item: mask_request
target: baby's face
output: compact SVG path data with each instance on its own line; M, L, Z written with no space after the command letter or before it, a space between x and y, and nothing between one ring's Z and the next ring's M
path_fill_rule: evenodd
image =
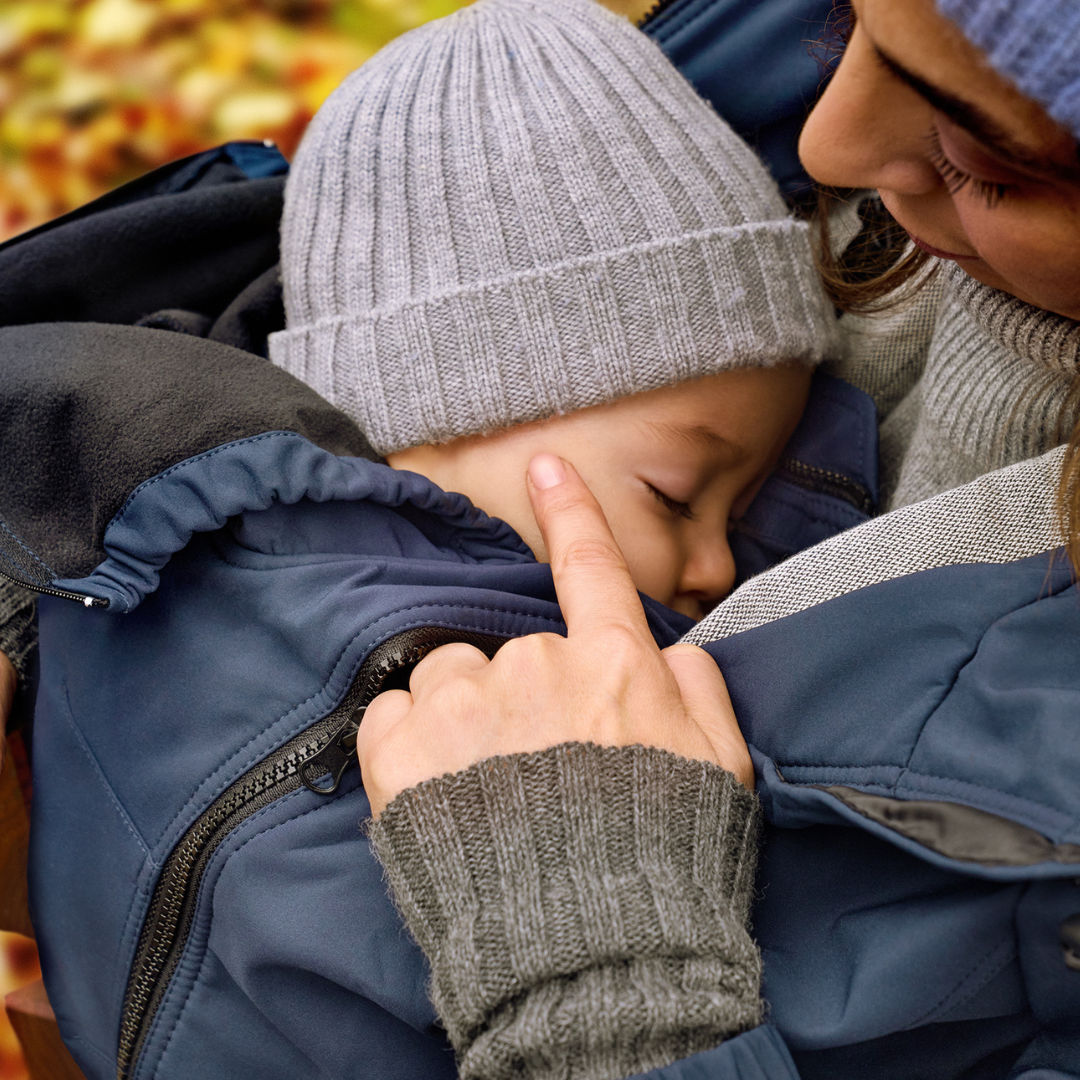
M479 507L513 525L541 562L548 558L527 497L525 474L530 459L540 451L556 454L573 463L602 506L638 590L698 620L732 589L736 570L728 541L729 524L743 513L772 468L803 412L809 387L810 371L800 365L730 371L485 436L466 437L440 446L420 446L388 456L391 466L420 472L445 489L465 493Z

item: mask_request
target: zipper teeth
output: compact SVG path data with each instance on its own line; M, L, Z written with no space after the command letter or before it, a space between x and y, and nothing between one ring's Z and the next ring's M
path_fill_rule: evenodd
M105 608L109 606L108 600L83 594L68 590L59 589L49 586L44 586L20 579L0 569L0 577L16 585L40 594L51 596L76 602L84 606L96 608Z
M864 513L871 514L874 508L874 501L869 491L849 477L837 472L810 465L794 458L787 458L780 463L782 471L791 480L801 486L840 498Z
M145 946L137 955L126 997L118 1058L118 1076L124 1076L142 1041L140 1029L165 976L175 967L175 948L178 936L185 937L184 914L191 885L198 885L193 873L207 850L207 844L231 818L261 796L279 797L300 786L299 777L300 766L307 754L320 748L320 742L312 740L313 728L284 747L255 772L247 774L198 819L169 858L150 905L146 924L151 930Z
M132 967L122 1011L117 1061L117 1080L125 1080L137 1058L186 944L193 906L206 865L221 841L251 813L302 786L301 767L306 759L325 748L342 719L371 701L390 674L405 666L415 664L440 644L464 640L490 648L489 655L506 639L495 635L445 632L431 637L433 628L426 628L428 640L401 649L392 637L368 657L340 705L238 779L192 825L165 862L146 915Z

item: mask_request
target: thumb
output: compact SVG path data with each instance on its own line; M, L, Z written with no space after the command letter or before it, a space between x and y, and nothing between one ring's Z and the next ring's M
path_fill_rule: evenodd
M749 790L754 790L754 772L746 742L738 725L725 682L717 664L707 652L695 645L681 643L663 650L662 655L677 682L686 711L703 732L712 747L721 766L731 772Z

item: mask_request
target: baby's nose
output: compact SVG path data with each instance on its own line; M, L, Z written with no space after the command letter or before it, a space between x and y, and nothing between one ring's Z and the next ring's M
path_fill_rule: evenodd
M716 536L710 536L695 544L683 568L678 590L680 595L696 600L702 607L702 615L731 592L736 574L734 559L725 531Z

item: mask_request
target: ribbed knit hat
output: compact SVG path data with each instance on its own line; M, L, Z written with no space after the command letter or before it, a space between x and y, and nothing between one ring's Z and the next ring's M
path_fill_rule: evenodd
M957 24L971 42L985 52L992 66L1012 81L1022 93L1043 105L1051 117L1066 127L1080 140L1080 0L938 0L939 10Z
M822 359L832 340L834 318L814 271L806 225L791 218L764 167L642 33L592 0L482 0L399 38L346 79L322 107L305 136L288 179L282 228L282 266L288 329L270 337L270 358L352 416L382 453L536 420L731 368Z

